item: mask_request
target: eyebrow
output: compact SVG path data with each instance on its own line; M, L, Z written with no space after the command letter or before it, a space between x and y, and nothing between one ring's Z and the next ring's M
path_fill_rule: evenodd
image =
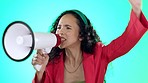
M73 27L71 25L67 24L63 25L67 27ZM57 25L60 26L62 25Z
M73 26L67 24L63 26L69 27L71 27Z

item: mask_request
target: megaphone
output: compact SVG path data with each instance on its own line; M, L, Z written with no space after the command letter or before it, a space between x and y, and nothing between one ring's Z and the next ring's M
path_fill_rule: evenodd
M15 61L22 61L26 59L30 56L34 49L35 50L40 49L44 49L45 52L50 53L51 49L56 46L58 46L61 42L60 36L56 34L50 33L37 32L33 33L33 32L29 26L30 25L28 25L24 22L20 21L17 21L10 23L6 28L3 35L3 39L2 41L4 50L7 56L11 59ZM36 65L36 69L39 71L41 67L41 65Z

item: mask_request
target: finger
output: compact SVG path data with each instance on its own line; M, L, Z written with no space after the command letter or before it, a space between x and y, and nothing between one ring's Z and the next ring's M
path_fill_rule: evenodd
M43 57L41 55L37 55L37 56L32 58L32 63L33 65L38 64L43 64L44 60L45 61Z
M43 58L43 60L48 61L49 59L49 55L45 54Z
M37 59L38 58L34 57L33 56L32 61L36 61Z
M43 53L41 49L39 49L38 51L37 49L37 54L43 55Z
M37 54L35 54L34 53L33 58L36 58L37 56Z
M37 59L33 59L32 62L32 64L34 65L38 64L41 65L45 62L43 60L39 59L35 58Z
M36 65L37 63L36 58L33 58L32 61L32 65Z
M37 58L36 60L36 64L42 65L44 62L43 60Z
M45 58L49 58L49 55L47 54L44 55Z
M43 60L44 55L37 54L37 57L35 57L41 60Z
M38 59L43 60L44 55L39 54L35 54L33 57L33 58L37 58Z

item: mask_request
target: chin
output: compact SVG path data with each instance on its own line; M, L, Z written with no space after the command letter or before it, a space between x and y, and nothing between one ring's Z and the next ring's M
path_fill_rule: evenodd
M61 49L66 48L62 45L57 46Z

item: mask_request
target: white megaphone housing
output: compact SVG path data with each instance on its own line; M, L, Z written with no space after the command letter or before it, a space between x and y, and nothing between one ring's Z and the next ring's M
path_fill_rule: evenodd
M61 41L60 37L59 36L59 35L51 33L35 32L34 34L33 32L29 26L24 22L20 21L16 21L11 23L6 27L6 28L3 35L3 42L2 40L4 50L8 57L13 60L16 61L22 61L26 59L30 56L34 49L36 50L39 49L44 49L45 52L50 53L51 49L54 47L59 45ZM41 67L41 65L36 65L35 68L39 71Z

